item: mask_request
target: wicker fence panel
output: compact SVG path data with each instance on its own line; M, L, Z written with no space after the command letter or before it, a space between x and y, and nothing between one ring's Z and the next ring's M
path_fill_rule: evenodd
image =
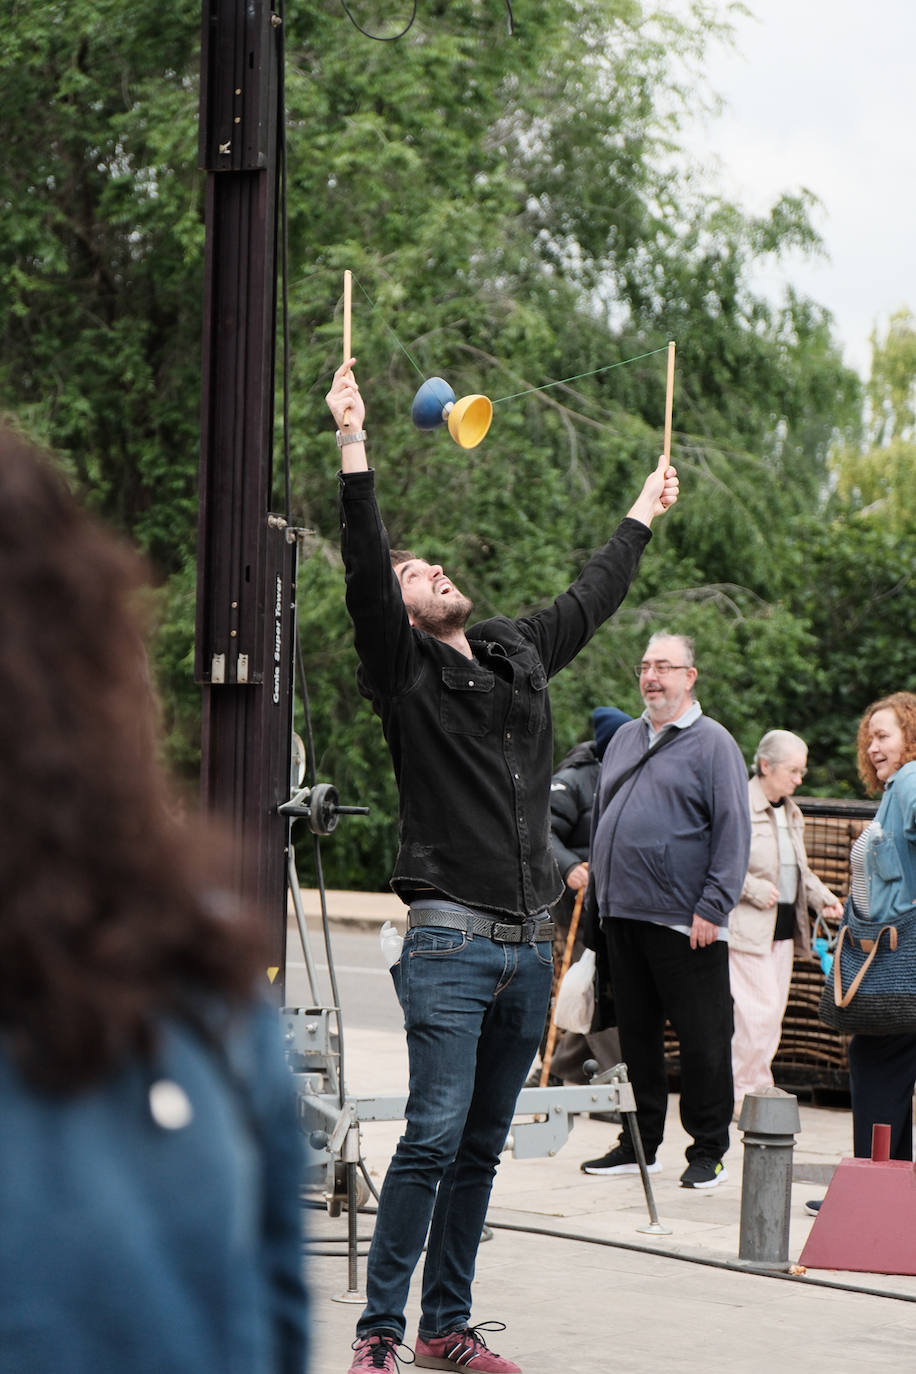
M817 1010L825 977L818 962L796 958L780 1045L773 1063L774 1078L779 1085L795 1091L802 1090L815 1094L848 1092L848 1065L845 1037L823 1025L818 1019ZM851 845L875 814L876 804L868 802L807 798L797 800L805 818L805 841L810 867L842 901L847 896L851 879L849 857ZM676 1087L679 1076L679 1047L671 1025L666 1027L666 1064L671 1085Z

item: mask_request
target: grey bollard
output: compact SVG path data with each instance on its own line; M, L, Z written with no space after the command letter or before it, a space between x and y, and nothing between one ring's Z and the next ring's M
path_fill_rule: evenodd
M789 1229L795 1136L801 1130L797 1097L775 1087L745 1096L738 1123L739 1130L743 1132L744 1154L740 1222L739 1259L752 1267L789 1270Z

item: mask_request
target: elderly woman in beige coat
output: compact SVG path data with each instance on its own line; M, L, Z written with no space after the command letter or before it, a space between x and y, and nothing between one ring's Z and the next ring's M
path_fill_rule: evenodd
M834 920L843 914L840 902L810 869L804 845L804 820L791 796L806 773L807 747L803 740L786 730L773 730L764 735L756 751L749 792L752 833L749 866L739 904L731 914L729 924L729 962L735 1021L732 1052L736 1115L746 1094L773 1086L771 1063L779 1046L782 1020L788 999L795 950L810 957L811 941L808 907Z

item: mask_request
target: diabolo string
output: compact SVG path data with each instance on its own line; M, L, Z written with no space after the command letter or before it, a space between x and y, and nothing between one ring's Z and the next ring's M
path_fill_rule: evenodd
M606 372L656 355L666 351L667 345L595 369L582 372L566 378L527 388L492 401L494 406L504 402L514 400L528 394L567 384ZM400 339L393 328L384 317L356 276L352 273L352 280L356 283L366 300L372 312L377 315L394 340L421 378L428 380L426 374Z

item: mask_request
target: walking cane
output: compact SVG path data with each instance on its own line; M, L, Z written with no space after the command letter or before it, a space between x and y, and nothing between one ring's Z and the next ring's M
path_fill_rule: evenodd
M557 1036L558 1029L555 1018L556 997L560 984L570 965L586 889L582 887L577 891L569 929L566 939L559 972L555 974L551 997L551 1010L547 1041L545 1048L539 1082L540 1087L548 1085L549 1073Z

